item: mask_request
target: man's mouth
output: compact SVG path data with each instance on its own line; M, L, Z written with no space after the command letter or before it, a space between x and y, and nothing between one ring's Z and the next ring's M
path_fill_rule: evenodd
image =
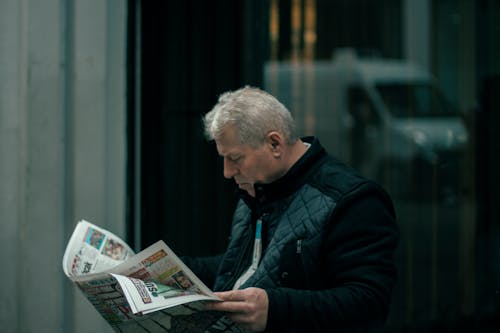
M249 185L249 183L245 182L240 182L235 180L235 181L238 186L239 187L241 188Z
M250 196L254 197L255 195L254 191L253 184L248 182L240 182L236 180L235 181L236 185L237 183L238 188L242 190L247 192Z

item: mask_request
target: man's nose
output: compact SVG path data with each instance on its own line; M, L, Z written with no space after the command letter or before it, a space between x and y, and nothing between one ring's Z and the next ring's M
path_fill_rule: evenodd
M224 167L223 174L224 172L224 177L228 179L233 178L236 173L237 173L237 169L235 168L234 163L233 163L226 158L224 158Z

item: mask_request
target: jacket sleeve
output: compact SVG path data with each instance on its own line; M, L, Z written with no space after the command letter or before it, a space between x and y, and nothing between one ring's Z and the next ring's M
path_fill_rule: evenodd
M269 301L269 308L267 329L271 332L322 332L326 331L343 332L368 332L375 331L385 323L389 308L392 289L396 281L397 275L393 257L399 238L398 230L392 204L383 197L366 194L338 205L337 213L331 217L322 246L322 257L318 261L318 265L325 265L320 269L322 273L321 286L307 290L280 288L267 290Z

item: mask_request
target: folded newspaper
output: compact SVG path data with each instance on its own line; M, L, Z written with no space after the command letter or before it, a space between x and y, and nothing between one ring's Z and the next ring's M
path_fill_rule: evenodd
M206 332L239 331L236 326L219 313L204 310L203 302L220 300L175 254L163 241L159 241L137 254L122 240L116 235L89 222L82 220L77 225L70 239L63 257L63 269L68 278L73 281L115 331L124 333L161 332Z

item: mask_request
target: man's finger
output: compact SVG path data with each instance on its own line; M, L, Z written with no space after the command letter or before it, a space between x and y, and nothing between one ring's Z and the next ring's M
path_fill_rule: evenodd
M209 310L226 312L230 312L234 313L239 312L244 312L248 310L248 306L245 302L239 301L226 301L222 302L212 302L206 305L206 309Z
M224 301L235 301L233 302L240 301L244 301L246 300L245 295L242 291L238 290L231 290L233 291L217 292L216 291L215 295Z

